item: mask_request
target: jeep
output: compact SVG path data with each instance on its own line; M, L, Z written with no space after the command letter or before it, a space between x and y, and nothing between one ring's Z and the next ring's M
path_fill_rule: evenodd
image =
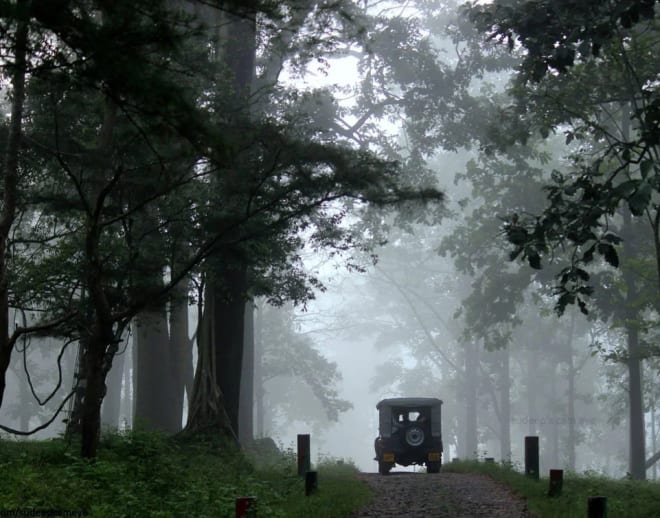
M379 435L375 440L375 450L380 474L387 475L395 464L404 466L425 464L428 473L439 473L441 465L443 448L441 430L441 407L443 402L439 399L426 397L387 398L379 402L376 407L379 413Z

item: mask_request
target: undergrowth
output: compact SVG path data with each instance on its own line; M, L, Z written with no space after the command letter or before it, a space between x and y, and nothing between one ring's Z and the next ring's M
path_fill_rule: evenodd
M442 469L446 472L476 472L485 474L511 488L514 493L526 498L529 511L538 518L582 518L587 515L587 502L589 496L605 496L607 500L607 515L619 518L660 517L660 483L647 481L615 480L593 473L580 475L573 473L564 473L562 496L556 497L548 497L549 480L543 477L538 481L530 479L510 464L459 461L446 464Z
M59 439L38 442L0 439L0 511L19 510L34 512L30 516L39 516L38 511L69 511L96 517L170 517L189 516L214 518L235 516L235 499L240 496L254 496L257 500L258 517L342 517L369 500L369 491L352 476L356 470L353 464L329 460L318 464L318 491L308 498L304 494L304 482L296 473L295 457L292 452L258 451L250 456L234 448L220 445L217 441L177 441L155 433L134 431L124 434L104 435L97 459L90 461L78 457L76 446Z

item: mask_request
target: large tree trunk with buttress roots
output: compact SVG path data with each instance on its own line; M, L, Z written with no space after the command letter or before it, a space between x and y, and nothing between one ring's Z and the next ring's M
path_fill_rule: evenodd
M198 359L188 417L186 426L183 431L185 435L208 434L229 438L237 443L237 439L226 411L224 401L216 379L216 369L215 328L213 324L215 311L215 293L206 286L204 301L204 310L199 312L198 317L199 326L197 331Z
M233 437L238 435L241 377L242 372L245 306L248 290L248 263L238 250L225 248L217 252L212 264L205 295L204 324L200 330L205 329L204 338L198 337L200 359L203 354L209 356L204 368L212 364L213 373L197 373L188 423L186 427L187 433L194 429L229 426ZM249 98L255 71L256 41L255 15L246 8L241 8L234 14L219 11L216 36L219 52L231 75L237 109L234 115L239 120L248 120L250 116ZM217 185L242 185L242 175L250 173L242 167L242 161L240 157L224 174L223 181ZM227 209L238 214L245 210L244 204L248 201L241 195L233 196L226 191L219 195L229 198ZM211 421L206 425L202 422L206 415ZM240 236L235 234L234 239L240 243ZM200 390L209 392L201 395Z

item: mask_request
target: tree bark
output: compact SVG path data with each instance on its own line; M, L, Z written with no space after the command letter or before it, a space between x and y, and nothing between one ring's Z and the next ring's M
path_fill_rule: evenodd
M466 414L465 425L465 443L463 455L464 458L476 458L478 454L477 412L477 393L479 366L479 352L477 343L471 341L466 343L465 352L465 377L464 381L466 406L465 407Z
M222 270L222 280L214 286L215 309L213 322L216 357L216 379L225 404L225 408L234 432L238 434L239 424L238 420L243 353L245 308L247 295L247 267L242 264L234 266L224 266Z
M123 384L124 388L121 408L122 412L123 422L127 427L132 428L133 426L135 412L134 397L134 389L136 376L135 373L135 342L134 323L130 324L131 331L128 341L128 348L126 352L124 362L125 362Z
M657 451L656 423L656 415L655 400L655 396L652 397L650 412L651 420L651 435L652 433L651 446L653 452ZM657 479L657 464L653 462L652 475L652 479L655 480ZM648 461L647 466L648 468Z
M18 195L19 171L19 154L22 137L22 121L25 96L25 87L28 44L29 0L17 0L16 11L18 16L15 37L14 62L11 66L12 99L11 104L11 118L9 123L7 145L4 157L2 177L2 209L0 213L0 407L2 406L6 384L6 375L9 367L14 344L10 336L9 309L9 285L8 244L12 228L16 215L16 207Z
M103 367L106 345L109 341L104 336L105 331L97 324L97 329L90 339L89 346L85 359L86 384L84 390L81 418L81 456L85 458L94 458L98 449L101 425L100 413L105 387L103 372Z
M527 432L529 436L535 436L537 433L537 418L536 414L537 410L537 382L538 360L538 348L537 344L528 344L527 355L527 374L526 378L527 396L527 418L528 428Z
M576 455L577 437L575 407L575 400L576 396L575 381L576 375L574 363L573 346L573 340L575 324L575 314L572 314L568 338L566 344L566 358L568 369L567 375L568 389L567 397L568 417L567 461L569 470L575 471L576 467Z
M239 410L245 324L244 320L248 289L248 267L247 258L241 257L234 250L225 250L220 262L221 266L213 277L215 296L214 331L216 354L216 379L223 397L232 428L237 435L239 432ZM238 10L235 14L222 13L226 22L222 36L222 53L223 59L233 77L234 96L238 107L237 118L250 119L249 97L254 81L256 54L256 29L255 20L248 8ZM239 161L229 174L235 176L235 182L240 183L240 176L244 174ZM235 211L244 210L241 206L246 201L239 197L236 201Z
M86 371L86 363L85 356L88 348L86 344L86 336L82 333L78 346L78 351L74 373L74 377L77 387L71 406L66 425L65 436L69 441L75 436L81 434L81 425L83 401Z
M636 480L646 480L645 435L645 425L643 404L642 361L640 357L639 328L639 316L637 308L638 292L635 275L630 266L624 264L622 269L626 292L625 309L625 327L627 338L628 351L629 401L629 466L631 477ZM635 234L632 224L632 218L628 208L623 208L623 247L625 260L629 261L635 259Z
M124 378L125 354L116 354L106 381L106 393L103 399L101 421L103 426L115 429L119 428L120 409L121 403L122 383Z
M500 430L501 460L504 462L511 462L511 432L510 428L511 416L511 410L510 389L511 385L510 374L510 353L508 347L500 352L501 358L501 367L499 384L500 392Z
M187 424L183 431L185 435L206 434L218 435L238 441L232 428L216 378L216 353L214 332L215 298L214 291L207 286L205 291L204 302L204 310L199 309L198 316L199 327L197 333L198 359L191 402L189 408Z
M646 480L645 440L642 383L641 362L639 355L639 332L635 324L631 324L627 326L628 350L629 392L630 404L629 416L630 436L630 472L633 479L638 480Z
M117 107L110 99L106 98L103 119L99 135L99 145L95 151L89 154L89 168L96 173L92 178L86 200L90 208L87 214L84 249L85 265L85 281L89 296L89 309L91 317L82 326L81 344L85 345L84 349L85 385L83 389L81 420L81 455L86 458L95 458L98 447L101 427L101 406L105 391L105 377L111 368L112 360L117 349L117 344L113 330L112 310L105 289L103 270L103 258L100 248L102 230L100 219L105 201L104 187L105 175L108 171L112 141L117 115Z
M254 329L254 308L251 302L247 302L245 306L244 331L243 356L240 392L238 435L241 444L246 444L254 439L254 358L255 352Z
M137 377L135 411L135 424L153 430L169 433L179 432L181 415L179 412L179 423L177 427L176 418L177 411L173 409L174 403L172 399L176 382L173 378L173 371L170 350L170 341L167 328L167 318L166 305L164 301L157 307L153 306L136 316L137 326L137 331L134 341L137 348Z
M551 425L550 450L550 454L549 459L551 468L560 468L559 439L559 427L560 425L558 419L554 419ZM553 369L550 378L550 402L553 403L557 400L557 383L556 374Z
M110 306L103 285L101 259L99 248L100 229L96 221L92 221L88 226L85 248L85 253L87 261L87 284L89 289L91 306L93 310L93 318L90 323L90 331L86 341L86 351L84 356L85 376L85 385L83 389L83 394L81 420L81 455L85 458L92 458L96 457L100 436L101 424L101 407L103 398L105 394L105 378L111 367L112 361L117 349L117 341L113 332L113 325Z
M188 311L188 285L187 281L182 281L174 288L172 297L170 302L169 325L170 334L169 339L169 350L171 359L172 375L172 394L171 409L173 423L177 423L177 432L182 428L184 397L187 391L189 405L194 373L193 369L192 342L189 336Z
M254 431L257 438L264 438L264 400L265 394L263 366L263 352L264 348L262 326L262 318L261 307L257 306L253 312L254 354L254 379L255 415Z

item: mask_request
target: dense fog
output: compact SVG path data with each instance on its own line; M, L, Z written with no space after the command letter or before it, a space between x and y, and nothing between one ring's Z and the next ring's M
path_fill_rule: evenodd
M645 28L617 40L545 40L531 44L523 22L499 19L485 1L472 4L472 15L455 2L345 1L275 6L250 16L224 13L214 48L195 31L188 66L203 69L201 56L221 54L226 31L233 77L222 66L205 85L182 89L223 131L177 128L188 140L177 149L171 127L117 99L149 98L129 90L103 104L85 97L87 76L51 98L44 93L52 67L27 78L25 143L60 141L48 118L61 117L62 132L72 132L58 157L26 151L25 161L36 171L68 170L61 180L46 180L37 172L23 183L46 188L19 196L20 222L12 252L19 259L9 298L9 332L38 325L14 340L0 411L3 435L36 440L75 432L86 402L99 397L103 433L143 426L170 434L203 428L204 413L226 403L218 418L245 447L269 437L283 450L295 448L297 433L311 434L313 457L352 460L362 471L375 472L374 441L378 434L377 403L384 398L422 396L443 399L443 461L492 458L522 466L525 436L540 437L541 468L600 473L612 477L657 478L659 370L658 335L658 80L657 23L642 12L635 21ZM107 185L98 186L84 156L90 132L101 131L114 116L117 147ZM94 210L70 197L86 186L110 200L98 252L86 254ZM88 392L95 338L105 336L99 358L107 389ZM182 11L204 20L210 6L190 1ZM70 103L90 107L90 120L74 120ZM9 124L13 91L5 77L5 124ZM129 143L152 131L154 136L132 156ZM44 46L34 61L60 60ZM105 148L100 143L91 162L102 163ZM101 315L102 290L109 309L106 320ZM122 184L124 171L143 171ZM169 175L169 168L182 168L188 176ZM110 257L104 267L86 260ZM250 41L252 61L241 55ZM143 183L144 170L159 179ZM227 346L213 341L227 332ZM164 200L151 207L153 191ZM208 387L200 373L213 372ZM66 304L84 309L68 314ZM72 265L61 274L58 262ZM166 63L184 67L174 56Z

